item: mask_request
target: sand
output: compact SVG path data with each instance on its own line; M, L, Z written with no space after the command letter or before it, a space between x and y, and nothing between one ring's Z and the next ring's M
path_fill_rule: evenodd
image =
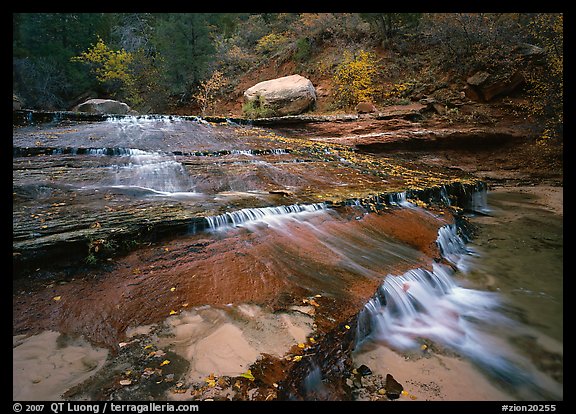
M40 334L32 336L19 335L13 337L13 401L44 401L61 400L64 392L95 374L104 364L108 355L108 350L93 347L81 338L75 339L64 337L60 333L52 331L46 331Z

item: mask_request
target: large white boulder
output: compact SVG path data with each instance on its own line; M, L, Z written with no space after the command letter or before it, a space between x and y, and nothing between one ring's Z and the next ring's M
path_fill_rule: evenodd
M260 99L260 105L264 108L272 111L275 116L282 116L299 114L313 107L316 101L316 91L311 81L304 77L297 74L265 81L259 83L244 91L244 98L245 102L249 102Z
M80 112L84 112L102 114L128 114L130 111L130 107L125 103L119 101L108 99L90 99L74 107L71 111Z

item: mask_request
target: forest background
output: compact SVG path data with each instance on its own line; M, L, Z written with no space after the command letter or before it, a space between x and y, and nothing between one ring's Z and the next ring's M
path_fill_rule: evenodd
M242 93L259 81L296 73L311 79L322 99L315 113L349 112L359 101L371 101L378 106L407 104L427 96L446 104L459 97L467 79L482 70L497 78L521 72L525 82L518 99L509 100L510 110L522 116L533 116L542 126L542 138L561 138L563 130L563 15L559 13L13 13L13 92L26 108L46 110L68 110L89 98L111 98L123 101L140 113L158 113L216 115L247 115L248 108L242 103ZM262 114L250 113L253 118Z

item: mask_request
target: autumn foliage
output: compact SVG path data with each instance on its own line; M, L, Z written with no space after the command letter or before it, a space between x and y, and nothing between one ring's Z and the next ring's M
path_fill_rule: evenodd
M130 95L135 85L135 79L130 68L130 66L134 59L134 55L124 50L111 50L99 36L98 41L86 51L77 56L71 58L71 61L89 64L99 83L106 84L112 91L117 90L127 91Z
M333 79L335 86L335 100L338 106L345 107L351 107L362 101L372 101L379 91L376 81L379 66L377 56L373 53L364 50L360 50L354 55L349 52L345 52L343 60L336 68Z

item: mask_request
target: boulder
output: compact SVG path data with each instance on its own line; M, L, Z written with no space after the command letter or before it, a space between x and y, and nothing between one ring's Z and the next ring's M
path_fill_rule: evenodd
M84 112L102 114L127 114L132 111L129 106L125 103L119 101L107 99L90 99L73 108L72 111L77 112Z
M17 95L13 94L13 111L20 110L23 108L23 101Z
M467 79L467 84L464 90L465 95L470 99L479 102L486 102L490 101L496 97L506 95L511 93L524 83L524 77L518 70L512 74L506 74L498 77L485 72L478 72Z
M308 79L296 74L288 76L265 81L259 83L251 87L244 92L244 101L248 103L256 100L260 101L259 105L266 109L271 110L275 116L282 116L299 114L313 107L316 101L316 92L312 82Z

